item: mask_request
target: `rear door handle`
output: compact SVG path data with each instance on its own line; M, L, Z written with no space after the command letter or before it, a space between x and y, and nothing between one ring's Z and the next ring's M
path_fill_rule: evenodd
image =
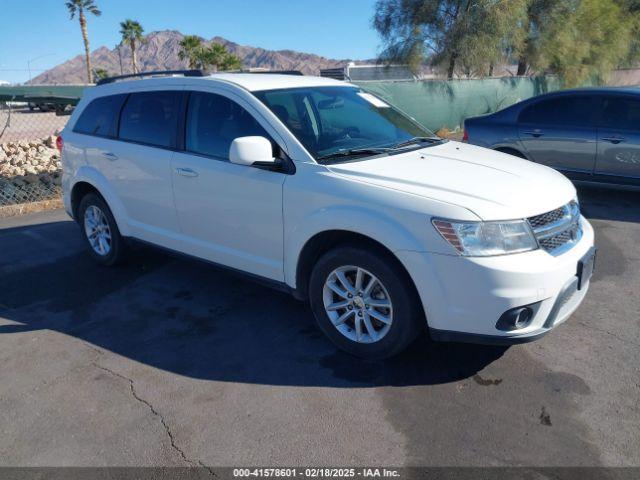
M532 136L537 138L544 135L543 132L537 129L535 130L531 130L523 132L525 134L532 135Z
M103 151L102 156L111 161L117 160L118 158L118 156L111 152L104 152Z
M185 168L180 167L176 168L175 167L175 172L180 175L182 176L189 177L197 177L199 174L195 171L189 168Z
M607 141L614 144L617 144L625 141L626 140L622 137L619 137L613 136L611 137L603 137L602 139L603 141Z

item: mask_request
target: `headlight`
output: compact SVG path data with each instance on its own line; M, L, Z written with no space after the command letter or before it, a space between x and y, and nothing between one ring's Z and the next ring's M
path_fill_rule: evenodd
M528 224L525 220L503 222L459 222L447 220L433 219L432 223L445 240L457 250L462 256L488 256L522 252L538 249L538 244Z

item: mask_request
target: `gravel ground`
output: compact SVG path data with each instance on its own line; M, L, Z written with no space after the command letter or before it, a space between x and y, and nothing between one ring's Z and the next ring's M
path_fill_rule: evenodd
M316 329L309 308L287 296L193 261L172 258L152 250L139 250L130 264L110 270L96 266L83 250L78 229L61 210L0 220L0 459L2 465L52 466L155 465L389 465L515 465L544 466L573 465L640 466L640 295L640 194L582 189L583 210L595 226L599 251L597 269L587 299L569 321L536 343L511 348L431 343L423 338L402 356L385 362L364 362L338 352Z

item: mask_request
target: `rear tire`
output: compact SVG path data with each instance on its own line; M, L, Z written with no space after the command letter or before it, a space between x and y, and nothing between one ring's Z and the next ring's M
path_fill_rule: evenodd
M125 253L126 247L120 234L116 223L111 211L105 201L97 193L88 193L82 198L78 210L78 222L80 226L82 234L90 253L95 260L102 265L109 266L119 263L125 258Z
M416 337L424 325L424 315L413 284L408 276L395 259L385 252L376 250L367 250L346 245L329 251L318 260L312 271L309 286L309 294L311 307L320 328L336 346L349 353L365 359L381 359L393 356L405 349Z

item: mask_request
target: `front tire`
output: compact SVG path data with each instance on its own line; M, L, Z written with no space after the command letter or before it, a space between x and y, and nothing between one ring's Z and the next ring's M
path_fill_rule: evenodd
M312 310L320 328L339 348L351 354L368 359L380 359L394 356L406 348L420 332L424 319L414 286L408 276L393 257L384 252L348 246L337 248L326 253L317 262L312 272L309 285L309 294Z
M110 266L119 263L124 259L125 253L125 244L120 234L114 218L106 202L98 195L94 193L89 193L82 198L78 210L78 222L81 229L82 235L93 258L99 263L103 265Z

